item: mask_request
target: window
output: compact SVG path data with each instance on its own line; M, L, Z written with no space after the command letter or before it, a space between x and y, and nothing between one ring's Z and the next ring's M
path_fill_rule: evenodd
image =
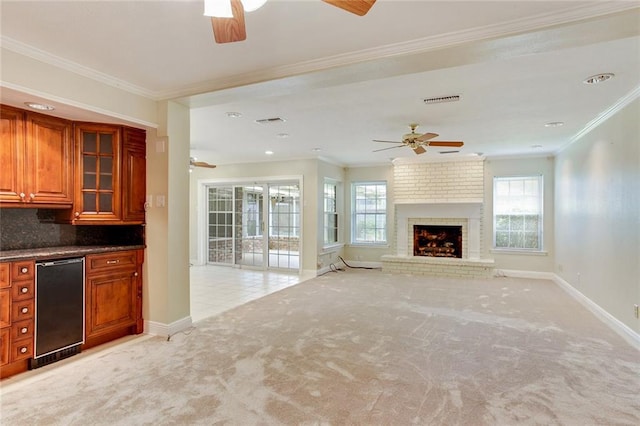
M359 244L383 244L387 242L387 215L386 182L369 182L367 183L354 183L352 186L352 243Z
M493 196L494 242L494 248L500 249L533 250L538 251L542 250L542 227L543 181L542 176L525 176L521 177L494 177Z
M337 201L337 186L335 182L325 181L324 188L324 244L327 245L338 243L338 224Z

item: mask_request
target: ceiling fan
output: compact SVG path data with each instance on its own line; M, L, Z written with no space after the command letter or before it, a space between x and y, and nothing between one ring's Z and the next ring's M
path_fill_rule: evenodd
M225 13L228 17L215 17L218 15L211 15L206 10L204 15L211 16L214 38L217 43L226 43L246 40L246 34L244 12L254 10L261 6L266 0L257 2L253 1L250 3L258 3L257 7L253 8L248 8L249 1L245 0L243 5L243 0L205 0L205 10L208 4L219 3L224 3ZM377 0L321 0L327 3L354 14L361 16L365 15Z
M385 150L407 146L414 150L415 154L422 154L426 152L425 147L429 146L440 147L460 147L465 144L461 141L431 141L440 135L433 133L429 133L419 134L414 131L419 125L413 122L410 126L411 132L402 136L402 142L381 140L372 140L376 142L400 144L392 147L375 150L373 152L383 151Z
M216 165L213 165L206 162L200 161L196 161L198 160L194 157L190 157L190 168L197 167L212 168L216 168Z

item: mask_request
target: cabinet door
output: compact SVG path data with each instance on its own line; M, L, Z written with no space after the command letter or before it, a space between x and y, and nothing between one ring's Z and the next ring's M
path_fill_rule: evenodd
M41 204L58 204L71 205L73 200L73 175L72 168L73 160L71 130L71 122L61 119L40 114L26 113L25 174L26 202Z
M137 291L137 284L136 269L120 271L98 276L88 276L86 280L86 339L105 333L136 325Z
M98 222L119 221L121 217L120 166L120 128L116 126L84 123L76 125L75 137L76 143L76 185L73 222Z
M20 197L20 193L24 191L23 187L24 165L24 113L20 110L5 106L0 106L1 137L0 142L0 202L5 203L22 203L24 199Z
M8 327L0 329L0 365L4 365L9 362L10 352L10 330Z
M146 185L146 132L142 130L130 128L123 128L122 179L122 192L123 196L122 207L122 218L124 222L135 223L144 223L145 219Z

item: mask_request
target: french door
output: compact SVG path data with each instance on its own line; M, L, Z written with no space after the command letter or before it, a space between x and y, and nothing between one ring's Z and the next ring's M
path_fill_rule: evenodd
M208 263L234 265L239 265L259 269L275 269L300 270L300 238L301 222L300 191L298 182L266 182L247 185L210 185L206 187L207 195L207 243Z

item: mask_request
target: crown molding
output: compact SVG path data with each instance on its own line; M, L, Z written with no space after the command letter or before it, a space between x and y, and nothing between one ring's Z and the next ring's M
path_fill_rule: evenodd
M637 86L636 88L621 98L615 103L592 120L586 124L584 128L577 133L565 144L560 147L556 152L556 154L562 151L572 144L579 141L587 134L605 122L635 100L640 97L640 86Z
M154 100L160 100L154 92L101 72L94 69L60 57L8 37L0 35L0 44L2 48L39 61L76 74L83 76L107 85L123 90L127 92Z

